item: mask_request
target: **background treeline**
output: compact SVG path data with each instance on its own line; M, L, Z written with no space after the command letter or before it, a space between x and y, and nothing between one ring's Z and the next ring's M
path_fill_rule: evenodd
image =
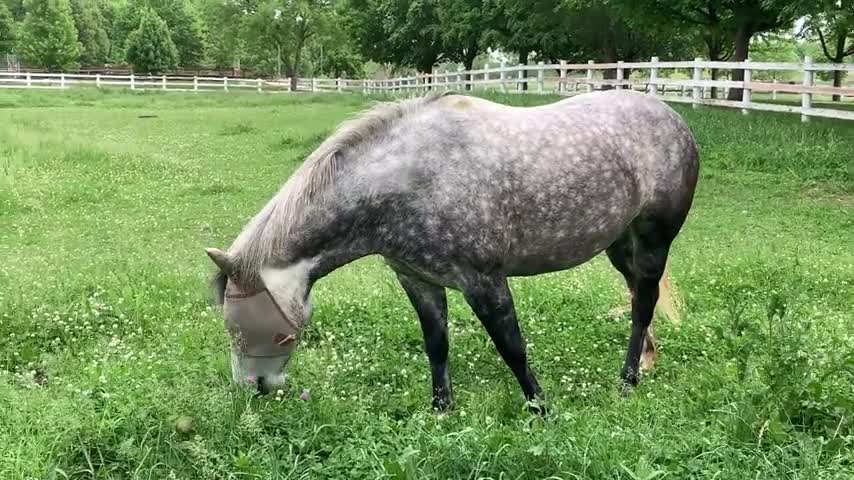
M483 62L505 60L511 63L565 60L584 62L590 59L602 62L647 60L655 54L663 59L688 59L698 56L713 60L771 59L790 62L808 53L819 61L846 62L854 53L854 0L143 0L0 0L0 53L15 53L26 66L56 70L74 70L86 65L129 64L137 71L156 73L182 68L206 67L247 72L254 75L359 77L376 74L377 69L430 71L436 64L453 63L469 68Z

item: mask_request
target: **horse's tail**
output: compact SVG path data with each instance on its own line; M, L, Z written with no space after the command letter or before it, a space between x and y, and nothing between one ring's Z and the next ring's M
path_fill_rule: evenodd
M670 278L670 259L666 261L665 269L659 283L659 296L656 309L659 314L665 317L673 323L677 324L681 322L680 308L682 303L676 290Z

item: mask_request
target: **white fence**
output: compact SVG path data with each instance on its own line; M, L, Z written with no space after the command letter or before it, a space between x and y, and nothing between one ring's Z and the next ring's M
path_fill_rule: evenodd
M836 87L816 82L816 72L854 71L854 64L816 64L808 57L801 63L737 62L714 62L701 60L661 62L655 57L650 62L573 64L565 62L551 64L486 66L477 70L435 71L431 74L380 80L299 78L296 87L297 91L378 94L415 93L438 89L488 89L506 92L572 95L604 88L622 88L643 91L667 101L738 108L745 112L756 110L799 113L806 122L811 116L854 120L854 102L826 104L821 108L814 106L814 99L829 96L854 97L854 87ZM204 91L254 90L258 92L291 92L291 79L272 80L213 77L57 74L0 72L0 88L68 88L81 86L129 88L133 90ZM713 69L723 73L735 70L744 70L744 81L709 79L706 72ZM755 80L769 73L795 73L799 80L797 84ZM713 89L725 92L731 89L742 89L741 100L729 100L711 96ZM613 78L605 79L604 72L610 72Z
M201 91L228 91L232 89L253 89L261 92L264 87L268 90L281 90L282 86L274 82L269 82L259 79L252 79L221 77L194 77L122 75L63 74L58 73L0 72L0 88L64 89L73 87L88 86L99 88L106 87L120 87L135 90Z

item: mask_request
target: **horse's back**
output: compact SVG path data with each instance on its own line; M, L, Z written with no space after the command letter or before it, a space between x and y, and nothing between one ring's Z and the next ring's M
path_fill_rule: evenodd
M468 265L498 265L510 275L529 275L569 268L586 261L610 245L645 211L664 208L684 209L693 194L693 182L696 176L696 148L689 130L679 116L662 102L639 94L612 92L585 95L538 107L509 107L474 97L451 95L437 100L432 107L396 126L386 137L388 143L374 150L376 156L361 168L376 197L395 198L396 212L385 214L390 230L399 230L407 251L418 245L420 250L433 252L431 260L415 268L419 261L410 259L406 263L420 271L437 269L441 258L465 258Z
M582 186L612 186L619 180L633 184L640 202L662 202L664 198L682 193L674 190L693 190L698 168L698 155L695 140L685 121L669 106L655 97L626 90L613 90L578 95L550 104L534 107L510 107L482 99L463 96L450 96L443 99L442 106L449 114L463 117L458 129L468 131L470 142L482 151L502 152L494 161L501 169L516 170L521 185L542 191L543 185L559 180L565 181L565 193Z

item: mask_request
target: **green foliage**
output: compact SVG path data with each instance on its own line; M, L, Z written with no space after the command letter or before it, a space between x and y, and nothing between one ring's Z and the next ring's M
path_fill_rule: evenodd
M81 45L81 51L80 62L84 65L103 65L107 60L110 49L110 40L108 36L106 22L102 14L98 0L71 0L71 9L78 35L78 39Z
M257 10L244 17L244 38L249 61L261 71L291 77L294 86L296 78L304 69L304 54L307 43L328 28L337 28L331 21L333 17L333 5L325 0L264 0L258 5Z
M25 16L26 12L24 6L24 0L0 0L0 4L1 3L5 4L11 13L15 21L19 22L23 20Z
M307 48L307 60L311 65L312 76L326 76L332 78L361 78L365 75L364 68L365 61L356 42L350 34L347 28L340 28L346 21L348 13L345 9L338 7L330 14L324 26L312 40Z
M185 66L198 65L205 58L205 29L201 17L193 5L189 0L149 0L145 2L128 2L122 9L113 27L113 41L127 48L127 42L131 33L136 29L144 12L149 8L154 10L160 18L165 21L169 29L171 38L174 43L178 53L178 64Z
M574 32L572 3L559 0L498 0L494 3L496 11L492 14L498 17L494 27L489 33L502 48L517 52L536 52L541 59L568 59L578 57L588 57L583 52L577 52L572 40ZM571 54L568 58L565 54Z
M15 51L16 31L16 27L14 19L9 9L5 3L0 3L0 54L13 52Z
M200 7L200 15L208 33L207 40L207 57L217 68L232 68L242 58L244 50L244 41L241 30L243 13L243 6L238 2L206 1Z
M462 63L466 70L471 70L476 57L494 43L495 36L493 32L504 19L501 11L488 1L478 0L439 0L438 19L441 26L442 40L449 60Z
M18 50L24 62L33 66L59 71L64 71L75 68L79 65L80 51L80 44L77 39L77 33L71 13L70 5L68 0L25 0L24 5L26 15L21 26L18 44Z
M143 11L138 28L132 32L127 41L127 59L137 73L159 73L175 69L177 62L177 54L176 47L171 38L169 30L166 24L153 9Z
M358 40L362 48L362 53L368 58L381 63L386 62L414 68L423 72L429 72L435 64L448 59L447 49L443 39L443 29L439 16L440 6L438 2L431 0L349 0L348 4L351 12L349 24L352 33ZM459 46L459 50L464 50L465 46Z

